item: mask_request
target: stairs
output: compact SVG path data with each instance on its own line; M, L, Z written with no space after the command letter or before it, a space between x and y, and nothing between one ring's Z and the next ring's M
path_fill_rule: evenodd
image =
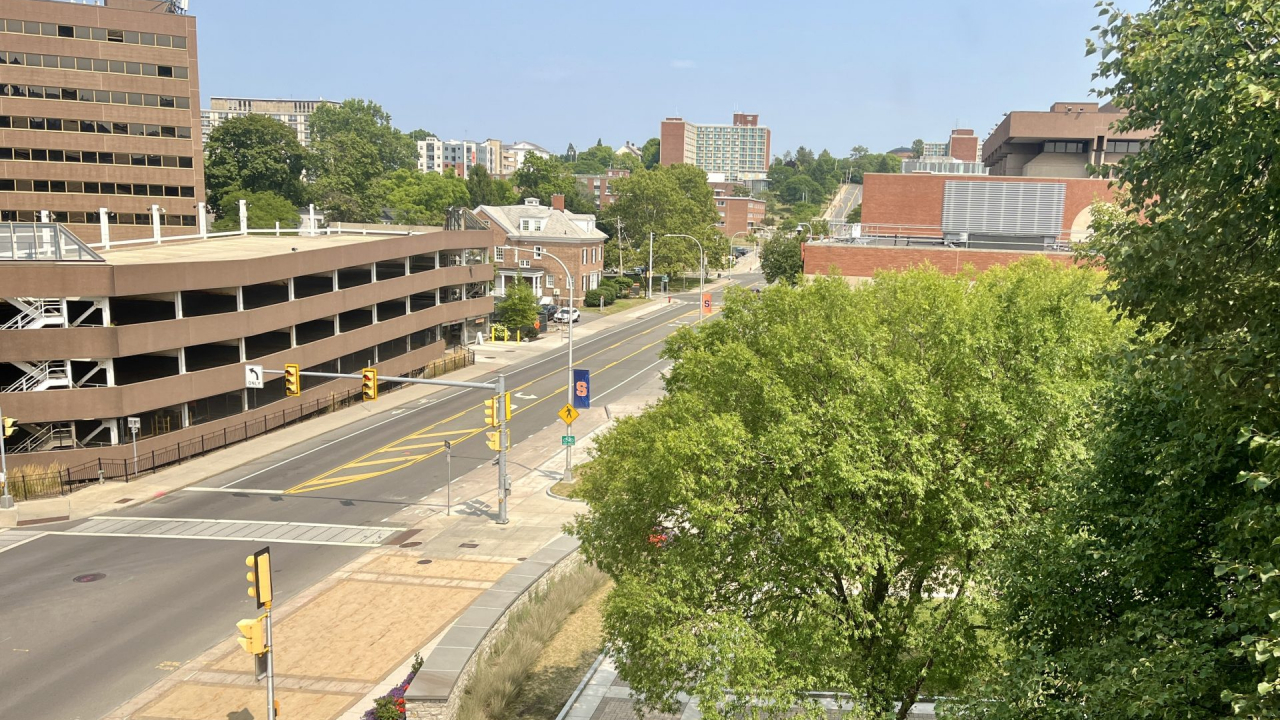
M29 437L9 450L14 453L38 452L77 447L73 429L70 425L50 424L45 426Z
M38 329L50 326L62 326L66 324L61 301L38 298L8 298L9 303L20 309L19 314L0 326L0 330Z
M52 360L30 365L23 363L14 363L25 371L24 376L3 390L3 392L30 392L46 390L56 388L71 388L70 362L66 360Z

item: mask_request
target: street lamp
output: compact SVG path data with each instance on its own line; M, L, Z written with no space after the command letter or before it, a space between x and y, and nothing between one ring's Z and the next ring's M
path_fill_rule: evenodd
M798 233L801 229L803 227L809 228L808 229L807 237L812 237L812 228L810 224L802 222L798 224L796 230Z
M569 405L573 405L573 337L574 279L571 275L566 264L555 255L544 250L540 254L556 261L563 268L569 292L568 335L568 368L567 401ZM572 446L566 446L566 461L563 479L567 484L573 482L572 473ZM508 245L503 245L497 247L499 249L516 251L516 265L519 266L518 255L520 248ZM571 423L568 427L569 434L571 434Z
M733 238L735 238L739 235L744 235L753 236L751 231L737 231L730 237L729 242L730 255L733 256ZM731 257L729 268L729 277L732 278L732 269L736 259Z
M701 243L698 239L690 235L682 234L667 234L662 237L683 237L694 241L697 245L700 251L700 258L701 262L700 273L700 293L705 292L705 252Z

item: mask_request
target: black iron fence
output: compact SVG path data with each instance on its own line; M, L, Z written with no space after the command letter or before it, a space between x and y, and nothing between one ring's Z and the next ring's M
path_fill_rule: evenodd
M362 390L355 389L342 393L336 393L267 415L140 455L135 459L100 459L58 471L29 475L11 474L8 491L19 501L66 495L89 484L116 481L128 482L138 477L185 461L208 452L227 447L307 419L330 413L362 401ZM474 364L474 352L465 348L460 348L450 354L410 373L409 377L432 378ZM394 391L403 385L389 383L380 392Z

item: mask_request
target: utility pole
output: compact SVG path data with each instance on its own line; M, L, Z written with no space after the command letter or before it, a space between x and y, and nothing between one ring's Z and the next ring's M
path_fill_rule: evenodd
M505 378L502 374L497 377L497 394L499 407L495 408L495 414L498 424L498 438L500 443L498 461L499 516L497 524L507 524L510 489L509 479L507 473L507 460L508 432L506 416L509 411L509 400L505 392Z
M620 218L616 218L615 221L617 227L619 255L619 266L618 270L620 276L625 276L622 244L623 240L623 224Z
M654 269L653 267L654 257L654 233L650 231L649 244L648 284L648 298L652 300L652 281Z
M447 496L446 513L447 516L451 515L451 485L452 481L451 458L451 453L452 445L451 441L447 440L444 443L446 454L446 466L447 470L446 481Z

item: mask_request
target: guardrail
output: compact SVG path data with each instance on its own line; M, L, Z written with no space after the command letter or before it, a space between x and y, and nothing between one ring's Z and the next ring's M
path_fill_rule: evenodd
M358 388L339 394L330 394L328 398L320 398L218 431L139 455L137 459L102 459L54 472L27 476L11 473L8 484L15 501L21 501L67 495L90 484L112 481L128 482L140 476L175 465L208 452L224 448L299 422L335 411L363 401L363 391ZM474 351L468 348L457 348L449 354L407 375L411 377L433 378L473 364L475 360ZM399 389L393 385L388 391Z
M957 231L933 225L908 224L861 223L857 224L842 224L837 228L840 232L832 236L808 241L887 246L929 245L962 248L977 248L997 246L1003 249L1017 249L1042 252L1073 252L1077 246L1092 237L1090 231L1062 231L1056 234L1007 236L977 231ZM974 236L982 239L973 240Z

